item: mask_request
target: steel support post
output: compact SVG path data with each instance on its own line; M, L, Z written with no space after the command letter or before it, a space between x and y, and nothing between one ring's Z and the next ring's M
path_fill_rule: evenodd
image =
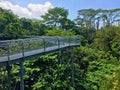
M60 53L60 64L63 64L63 61L64 57L63 59L64 55L63 57L64 50L61 50Z
M23 60L20 62L20 90L24 90L24 71Z
M7 68L8 76L8 90L11 90L11 72L12 66L9 65L5 68Z
M74 48L71 48L71 58L72 70L72 85L74 86L75 85L74 80L74 74L75 72L74 67L75 69L74 64Z

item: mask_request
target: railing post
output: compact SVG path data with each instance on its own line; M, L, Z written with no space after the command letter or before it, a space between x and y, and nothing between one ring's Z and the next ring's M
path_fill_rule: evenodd
M45 51L45 40L43 36L42 40L43 38L43 43L44 53Z
M24 59L24 50L25 52L24 47L24 43L25 42L21 41L22 45L22 54Z
M79 41L80 46L81 44L80 35L79 37L78 35Z
M69 36L68 39L68 43L70 47L70 41L71 43L70 39L71 40Z
M58 49L60 49L60 41L59 37L57 37L58 41Z
M74 80L74 71L75 73L74 67L75 69L74 64L74 48L71 48L71 58L72 70L72 85L74 86L75 85Z
M80 37L81 36L77 36L76 39L77 42L75 43L78 43L80 45L81 44Z
M10 55L10 51L9 42L7 42L7 53L8 59L8 63L9 65Z
M30 50L30 40L27 41L28 45L28 50Z

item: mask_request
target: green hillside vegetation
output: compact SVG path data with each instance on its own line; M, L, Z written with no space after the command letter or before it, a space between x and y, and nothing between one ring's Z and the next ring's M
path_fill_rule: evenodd
M74 49L75 55L75 62L74 60L75 68L75 85L73 86L71 82L71 69L72 67L70 61L70 55L71 51L67 49L64 53L63 64L60 64L59 58L60 56L59 52L50 54L35 58L31 60L28 60L24 62L25 72L24 81L25 79L25 90L120 90L120 24L120 19L119 21L120 15L120 8L108 10L96 9L98 10L92 9L83 9L78 11L78 16L76 19L72 20L68 19L68 17L67 17L69 13L67 9L57 7L52 9L51 9L44 15L42 17L43 20L39 20L24 18L19 18L18 16L14 15L11 11L0 8L0 40L16 39L29 37L30 36L70 36L79 35L81 38L81 46L77 48ZM19 74L19 66L15 65L12 65L12 90L19 90L19 85L20 81ZM4 66L0 67L0 90L7 90L8 85L7 84L7 73L6 69ZM2 53L2 50L0 50L0 53Z

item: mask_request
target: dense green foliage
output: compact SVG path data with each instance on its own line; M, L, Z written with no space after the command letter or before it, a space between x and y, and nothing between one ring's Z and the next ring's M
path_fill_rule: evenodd
M89 9L83 9L78 11L78 18L77 18L73 21L67 18L68 14L68 12L65 8L56 8L50 9L43 17L42 15L43 20L35 20L23 18L19 18L10 11L8 10L4 10L0 7L0 40L11 39L25 38L25 37L38 35L55 36L68 36L79 35L81 38L81 46L77 48L74 49L75 55L75 59L74 63L75 67L75 85L73 86L71 82L71 67L72 69L70 58L71 51L69 50L64 51L63 64L60 64L60 52L49 54L51 55L46 55L29 60L24 62L25 72L24 81L25 79L25 90L120 90L120 34L119 15L120 9L105 10L97 9L99 10ZM12 65L12 89L15 90L19 90L20 87L19 82L20 84L19 71L19 66L17 65ZM0 82L0 89L3 90L7 90L7 82L5 82L7 79L7 75L6 68L4 67L0 67ZM0 49L0 53L5 52ZM102 25L99 24L102 23ZM116 25L114 24L117 23Z

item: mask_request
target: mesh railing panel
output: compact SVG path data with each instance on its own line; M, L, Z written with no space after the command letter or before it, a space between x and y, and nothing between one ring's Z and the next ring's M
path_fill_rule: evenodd
M44 49L45 52L49 46L50 47L53 48L51 49L58 48L58 49L64 46L80 45L80 37L78 36L67 36L63 37L55 36L35 36L37 37L33 37L25 39L12 40L8 40L0 41L0 57L5 56L7 56L19 53L23 53L29 51L41 49Z

